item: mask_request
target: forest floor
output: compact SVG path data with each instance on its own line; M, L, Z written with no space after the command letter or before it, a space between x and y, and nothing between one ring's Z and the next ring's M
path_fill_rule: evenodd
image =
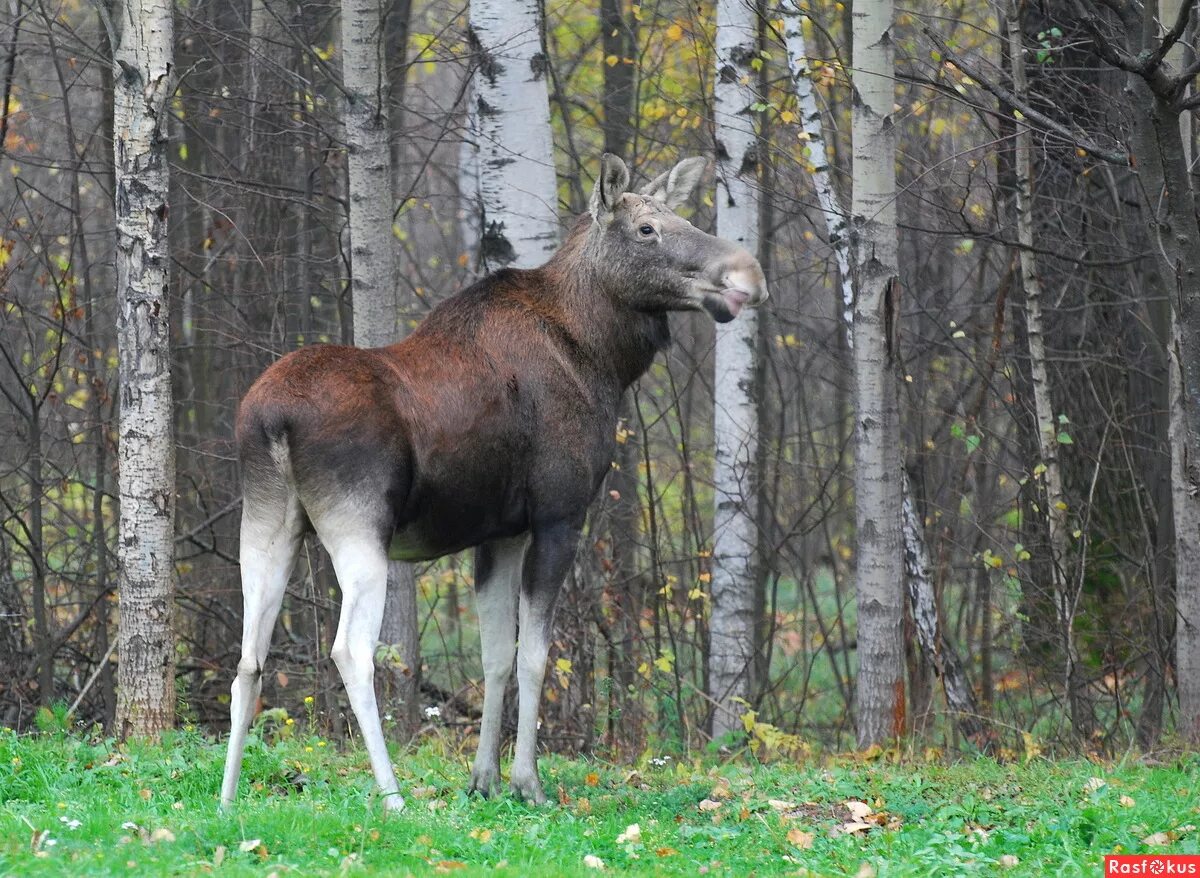
M792 764L646 758L637 770L589 759L542 758L542 776L553 804L538 808L505 795L487 802L464 794L469 762L460 746L443 737L392 753L409 807L400 815L383 817L364 752L300 734L270 744L252 736L247 753L240 802L230 815L215 808L225 747L196 733L176 733L160 746L128 745L58 733L22 736L0 729L0 875L198 875L259 876L489 874L524 876L596 874L701 875L939 876L944 875L1102 875L1104 853L1200 854L1200 754L1109 764L1036 758L1022 765L975 759L948 764L831 757Z

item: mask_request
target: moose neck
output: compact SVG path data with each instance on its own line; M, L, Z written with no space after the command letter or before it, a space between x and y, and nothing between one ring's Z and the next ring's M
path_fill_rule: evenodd
M588 247L591 218L585 214L577 220L563 245L541 269L549 286L558 296L566 329L596 367L613 378L622 391L648 370L655 356L670 344L669 322L665 312L642 311L629 307L601 281L595 258Z

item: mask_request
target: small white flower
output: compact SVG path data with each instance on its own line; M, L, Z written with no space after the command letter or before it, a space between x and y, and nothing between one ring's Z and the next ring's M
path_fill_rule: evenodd
M389 713L388 713L384 715L384 720L388 722L394 721L393 720L393 715Z
M650 761L651 765L655 767L663 767L673 759L669 755L662 757L653 757Z
M438 706L425 707L424 712L427 719L431 719L440 718L441 714L440 707Z
M80 820L64 816L60 816L60 821L67 826L67 828L74 830L79 828L82 824Z
M57 844L57 839L52 838L48 838L42 843L47 847L53 846Z

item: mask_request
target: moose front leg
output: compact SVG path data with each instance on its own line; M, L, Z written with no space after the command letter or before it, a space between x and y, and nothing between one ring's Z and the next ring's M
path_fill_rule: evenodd
M517 619L517 604L522 578L522 565L528 538L523 535L512 539L493 541L480 546L476 554L476 590L484 674L484 698L478 748L472 769L469 791L489 796L501 790L499 752L504 693L512 672Z
M519 619L517 669L519 692L519 711L516 750L511 772L511 789L526 800L539 804L546 802L537 768L537 726L545 669L553 627L554 607L564 579L573 561L579 538L579 528L563 523L535 530L526 556L519 606Z

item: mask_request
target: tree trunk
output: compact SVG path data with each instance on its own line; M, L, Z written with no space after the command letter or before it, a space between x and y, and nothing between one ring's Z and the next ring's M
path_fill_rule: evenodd
M737 320L717 326L715 347L714 420L714 502L708 691L715 704L710 727L714 740L742 728L740 718L747 709L745 702L752 689L757 528L757 449L759 428L756 389L757 313L747 309ZM754 7L745 0L718 0L717 15L714 114L719 181L726 194L718 200L717 234L756 254L759 242L757 193L758 145L751 107L759 100L753 88L752 59L757 56L757 18Z
M120 392L118 493L120 504L118 553L120 614L117 728L118 736L156 738L173 724L175 715L173 613L174 574L173 546L175 502L168 280L168 211L167 102L174 90L172 5L160 0L126 0L119 11L121 39L114 56L114 125L118 360Z
M1034 253L1033 184L1033 143L1029 126L1017 123L1014 144L1018 253L1022 286L1024 291L1027 338L1040 463L1034 470L1035 479L1040 478L1044 487L1041 497L1049 535L1051 584L1060 644L1064 661L1064 680L1071 720L1076 733L1085 739L1090 736L1094 723L1074 637L1076 595L1070 587L1067 569L1069 506L1065 499L1062 471L1059 461L1060 425L1054 414L1045 345L1041 286ZM1019 3L1013 2L1008 10L1007 32L1014 93L1021 99L1028 94Z
M507 266L526 268L541 266L553 252L558 244L557 189L546 77L548 61L542 49L540 34L542 12L540 0L472 0L470 7L470 34L478 66L474 82L473 125L479 144L478 182L483 214L481 260L488 270Z
M854 102L852 115L853 177L852 217L855 253L854 357L856 418L855 497L856 502L858 647L857 740L859 748L892 743L905 729L904 654L902 639L904 571L901 537L901 499L898 408L895 375L899 291L896 214L893 42L892 38L893 6L892 0L867 0L854 9Z
M849 347L853 348L853 313L854 295L845 210L837 193L828 156L825 150L822 117L808 65L806 40L803 31L803 16L797 4L790 2L783 9L785 17L785 47L809 150L807 169L824 216L829 245L833 251L839 269L845 338ZM909 596L920 645L927 659L941 679L948 703L959 715L960 728L968 739L985 742L972 689L963 663L945 635L938 615L933 583L928 575L929 562L923 527L912 499L909 481L905 472L902 484L904 550Z
M382 16L378 0L344 0L342 12L343 80L346 92L344 118L348 148L348 187L354 343L360 347L382 347L399 339L399 301L396 278L395 240L392 230L392 169L388 135L387 78L383 58ZM411 565L394 560L388 564L388 584L380 642L386 646L378 680L381 704L406 734L415 731L419 721L419 685L420 655L415 586Z

